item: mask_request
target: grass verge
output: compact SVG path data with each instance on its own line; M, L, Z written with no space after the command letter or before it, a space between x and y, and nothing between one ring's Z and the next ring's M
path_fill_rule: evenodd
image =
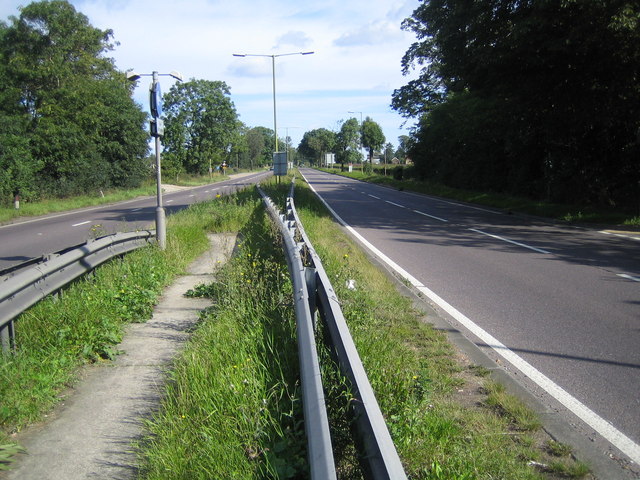
M549 218L573 224L596 224L623 225L629 227L640 227L640 216L618 211L590 206L565 205L532 200L527 198L488 192L479 192L453 188L427 181L419 181L412 179L397 179L392 176L393 168L389 167L386 175L380 173L381 169L377 168L373 171L367 172L356 170L352 172L344 172L339 169L320 169L324 171L371 183L379 184L402 190L442 197L504 210L510 212L515 212Z

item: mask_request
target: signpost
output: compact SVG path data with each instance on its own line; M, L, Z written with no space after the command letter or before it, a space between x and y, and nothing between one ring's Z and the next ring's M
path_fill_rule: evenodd
M166 247L166 229L165 214L162 201L161 172L160 143L160 137L164 135L164 125L163 121L160 117L162 114L162 95L160 85L158 79L159 75L169 75L182 82L182 75L175 71L168 74L160 74L156 71L151 74L152 78L152 82L149 88L150 93L149 97L151 118L150 123L150 135L155 138L156 173L157 195L156 222L156 238L160 249L164 250ZM136 81L143 75L150 75L148 74L140 74L131 71L127 73L127 79L131 81Z
M274 152L273 156L274 176L287 176L287 166L288 168L287 159L287 152Z

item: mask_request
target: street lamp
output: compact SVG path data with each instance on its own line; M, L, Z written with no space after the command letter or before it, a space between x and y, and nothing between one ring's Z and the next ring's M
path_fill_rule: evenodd
M363 123L362 116L362 112L354 111L349 111L346 113L353 113L351 114L359 113L360 115L360 150L363 150L362 149L362 131ZM361 171L363 171L363 168L364 162L361 162ZM362 153L361 151L359 152Z
M284 127L286 132L285 139L287 163L289 164L289 155L290 145L288 132L289 128L301 128L303 127L295 126L291 126L289 127Z
M276 92L275 69L275 58L277 57L295 55L306 55L315 54L312 50L307 52L296 52L280 54L274 54L270 55L264 54L233 54L233 56L238 57L247 57L251 56L258 57L270 57L272 60L272 72L273 94L273 111L274 123L275 145L275 151L278 152L278 140L277 129L276 106Z
M164 133L164 126L162 120L159 118L162 114L162 96L160 86L158 79L159 76L170 76L182 82L182 75L178 72L172 71L168 74L159 74L156 70L149 74L139 74L133 71L129 71L125 75L129 81L137 81L142 76L152 76L152 82L150 86L150 107L152 118L150 122L150 128L151 134L155 139L156 174L157 192L156 223L156 239L161 250L166 249L166 231L165 214L162 201L161 172L160 145L160 138Z

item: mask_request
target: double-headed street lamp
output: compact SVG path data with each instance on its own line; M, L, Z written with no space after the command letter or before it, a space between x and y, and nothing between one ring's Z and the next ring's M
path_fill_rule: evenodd
M238 57L247 57L251 56L258 57L270 57L272 60L272 71L273 93L273 111L274 123L275 145L275 152L278 152L278 143L277 126L276 103L276 92L275 69L275 58L277 57L295 55L309 55L314 53L312 50L307 52L296 52L280 54L274 54L270 55L264 54L233 54L233 56Z
M160 249L164 250L166 247L166 231L165 214L162 201L161 170L160 149L160 138L164 133L164 126L162 120L159 118L162 114L162 96L160 86L158 79L159 76L170 76L182 82L182 76L179 72L173 71L168 74L159 74L156 70L150 74L139 74L133 71L129 71L126 74L128 81L136 81L143 76L152 76L152 82L150 86L150 109L152 117L150 124L150 133L155 139L156 172L157 192L156 223L156 238Z

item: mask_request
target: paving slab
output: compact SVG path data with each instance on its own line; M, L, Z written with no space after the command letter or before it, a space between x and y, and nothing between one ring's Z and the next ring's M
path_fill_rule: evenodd
M167 371L199 318L199 313L211 303L206 299L188 298L183 295L196 285L213 281L215 270L230 258L236 239L234 234L210 234L211 248L190 266L186 275L180 277L163 292L151 319L147 323L130 325L119 348L123 352L112 362L88 366L82 373L82 380L77 383L61 405L55 409L44 424L32 427L21 433L18 441L28 452L18 456L11 471L0 474L1 479L13 480L134 479L137 473L136 458L133 443L140 438L143 422L159 406Z

